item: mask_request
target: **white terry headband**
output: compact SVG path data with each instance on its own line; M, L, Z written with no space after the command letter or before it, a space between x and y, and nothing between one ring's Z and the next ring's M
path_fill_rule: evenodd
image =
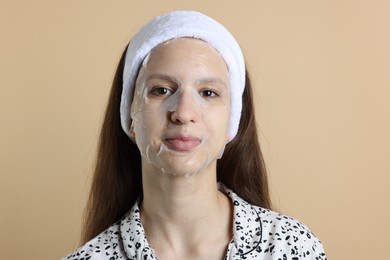
M131 119L130 112L132 101L132 95L136 80L141 64L145 58L153 48L162 43L175 38L190 37L203 40L209 44L219 52L223 58L228 68L231 86L231 101L229 141L234 138L238 130L242 107L242 96L245 85L245 64L243 55L238 43L226 28L213 19L201 13L194 11L174 11L155 18L140 29L130 42L126 53L123 77L123 87L120 106L121 124L124 131L129 135L130 123Z

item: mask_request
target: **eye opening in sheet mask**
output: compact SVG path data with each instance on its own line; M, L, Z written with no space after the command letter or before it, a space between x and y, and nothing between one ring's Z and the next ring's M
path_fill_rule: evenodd
M191 56L179 65L175 67L167 65L156 58L167 59L166 53L155 55L153 50L145 59L138 75L131 110L131 115L134 128L136 143L146 163L163 173L188 177L203 171L214 161L221 157L226 144L226 140L221 141L215 128L215 121L221 121L223 136L228 132L230 104L230 92L228 84L228 73L221 79L220 74L214 72L207 63L209 58L202 53ZM203 50L205 45L215 52L207 43L201 42ZM187 66L189 63L192 67ZM226 70L226 66L222 60Z

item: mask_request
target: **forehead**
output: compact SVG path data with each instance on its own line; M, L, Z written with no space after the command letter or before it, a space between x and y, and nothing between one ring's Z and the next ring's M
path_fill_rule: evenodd
M185 64L191 62L197 62L199 66L201 62L204 65L218 69L227 70L226 64L219 52L206 42L198 39L190 38L176 38L160 44L153 49L152 50L144 61L148 66L159 65L164 62L164 66L170 65Z
M179 51L181 48L185 48L190 50L199 49L209 50L209 51L218 53L218 51L211 46L211 45L204 41L203 40L189 37L183 37L181 38L176 38L169 40L157 45L157 46L153 48L151 52L157 52L165 49L166 50L179 48Z

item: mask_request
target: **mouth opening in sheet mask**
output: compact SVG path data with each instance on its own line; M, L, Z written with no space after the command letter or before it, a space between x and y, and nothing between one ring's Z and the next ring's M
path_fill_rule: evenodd
M167 80L167 85L163 84L159 85L148 83L148 66L150 55L149 53L142 64L136 83L131 111L132 125L135 135L135 140L142 156L148 164L152 165L163 173L188 177L203 171L215 160L221 158L225 148L226 142L222 145L217 152L210 148L210 134L213 131L208 126L211 122L204 120L207 112L212 110L213 106L226 106L226 92L219 91L218 97L214 98L215 92L206 84L197 81L197 85L184 84L172 79ZM178 110L183 109L184 105L188 114L188 118L176 118L175 114Z

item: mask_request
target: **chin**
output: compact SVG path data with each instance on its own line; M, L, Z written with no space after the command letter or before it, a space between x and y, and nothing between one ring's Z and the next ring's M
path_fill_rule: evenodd
M204 172L207 167L195 167L191 168L187 167L183 168L184 167L174 167L170 166L170 167L161 168L162 173L178 177L190 177L198 174Z
M161 169L162 173L170 174L176 176L180 176L189 177L195 175L195 174L204 172L208 168L212 162L212 160L208 151L208 149L202 152L186 153L169 152L161 154L157 157L156 166Z

